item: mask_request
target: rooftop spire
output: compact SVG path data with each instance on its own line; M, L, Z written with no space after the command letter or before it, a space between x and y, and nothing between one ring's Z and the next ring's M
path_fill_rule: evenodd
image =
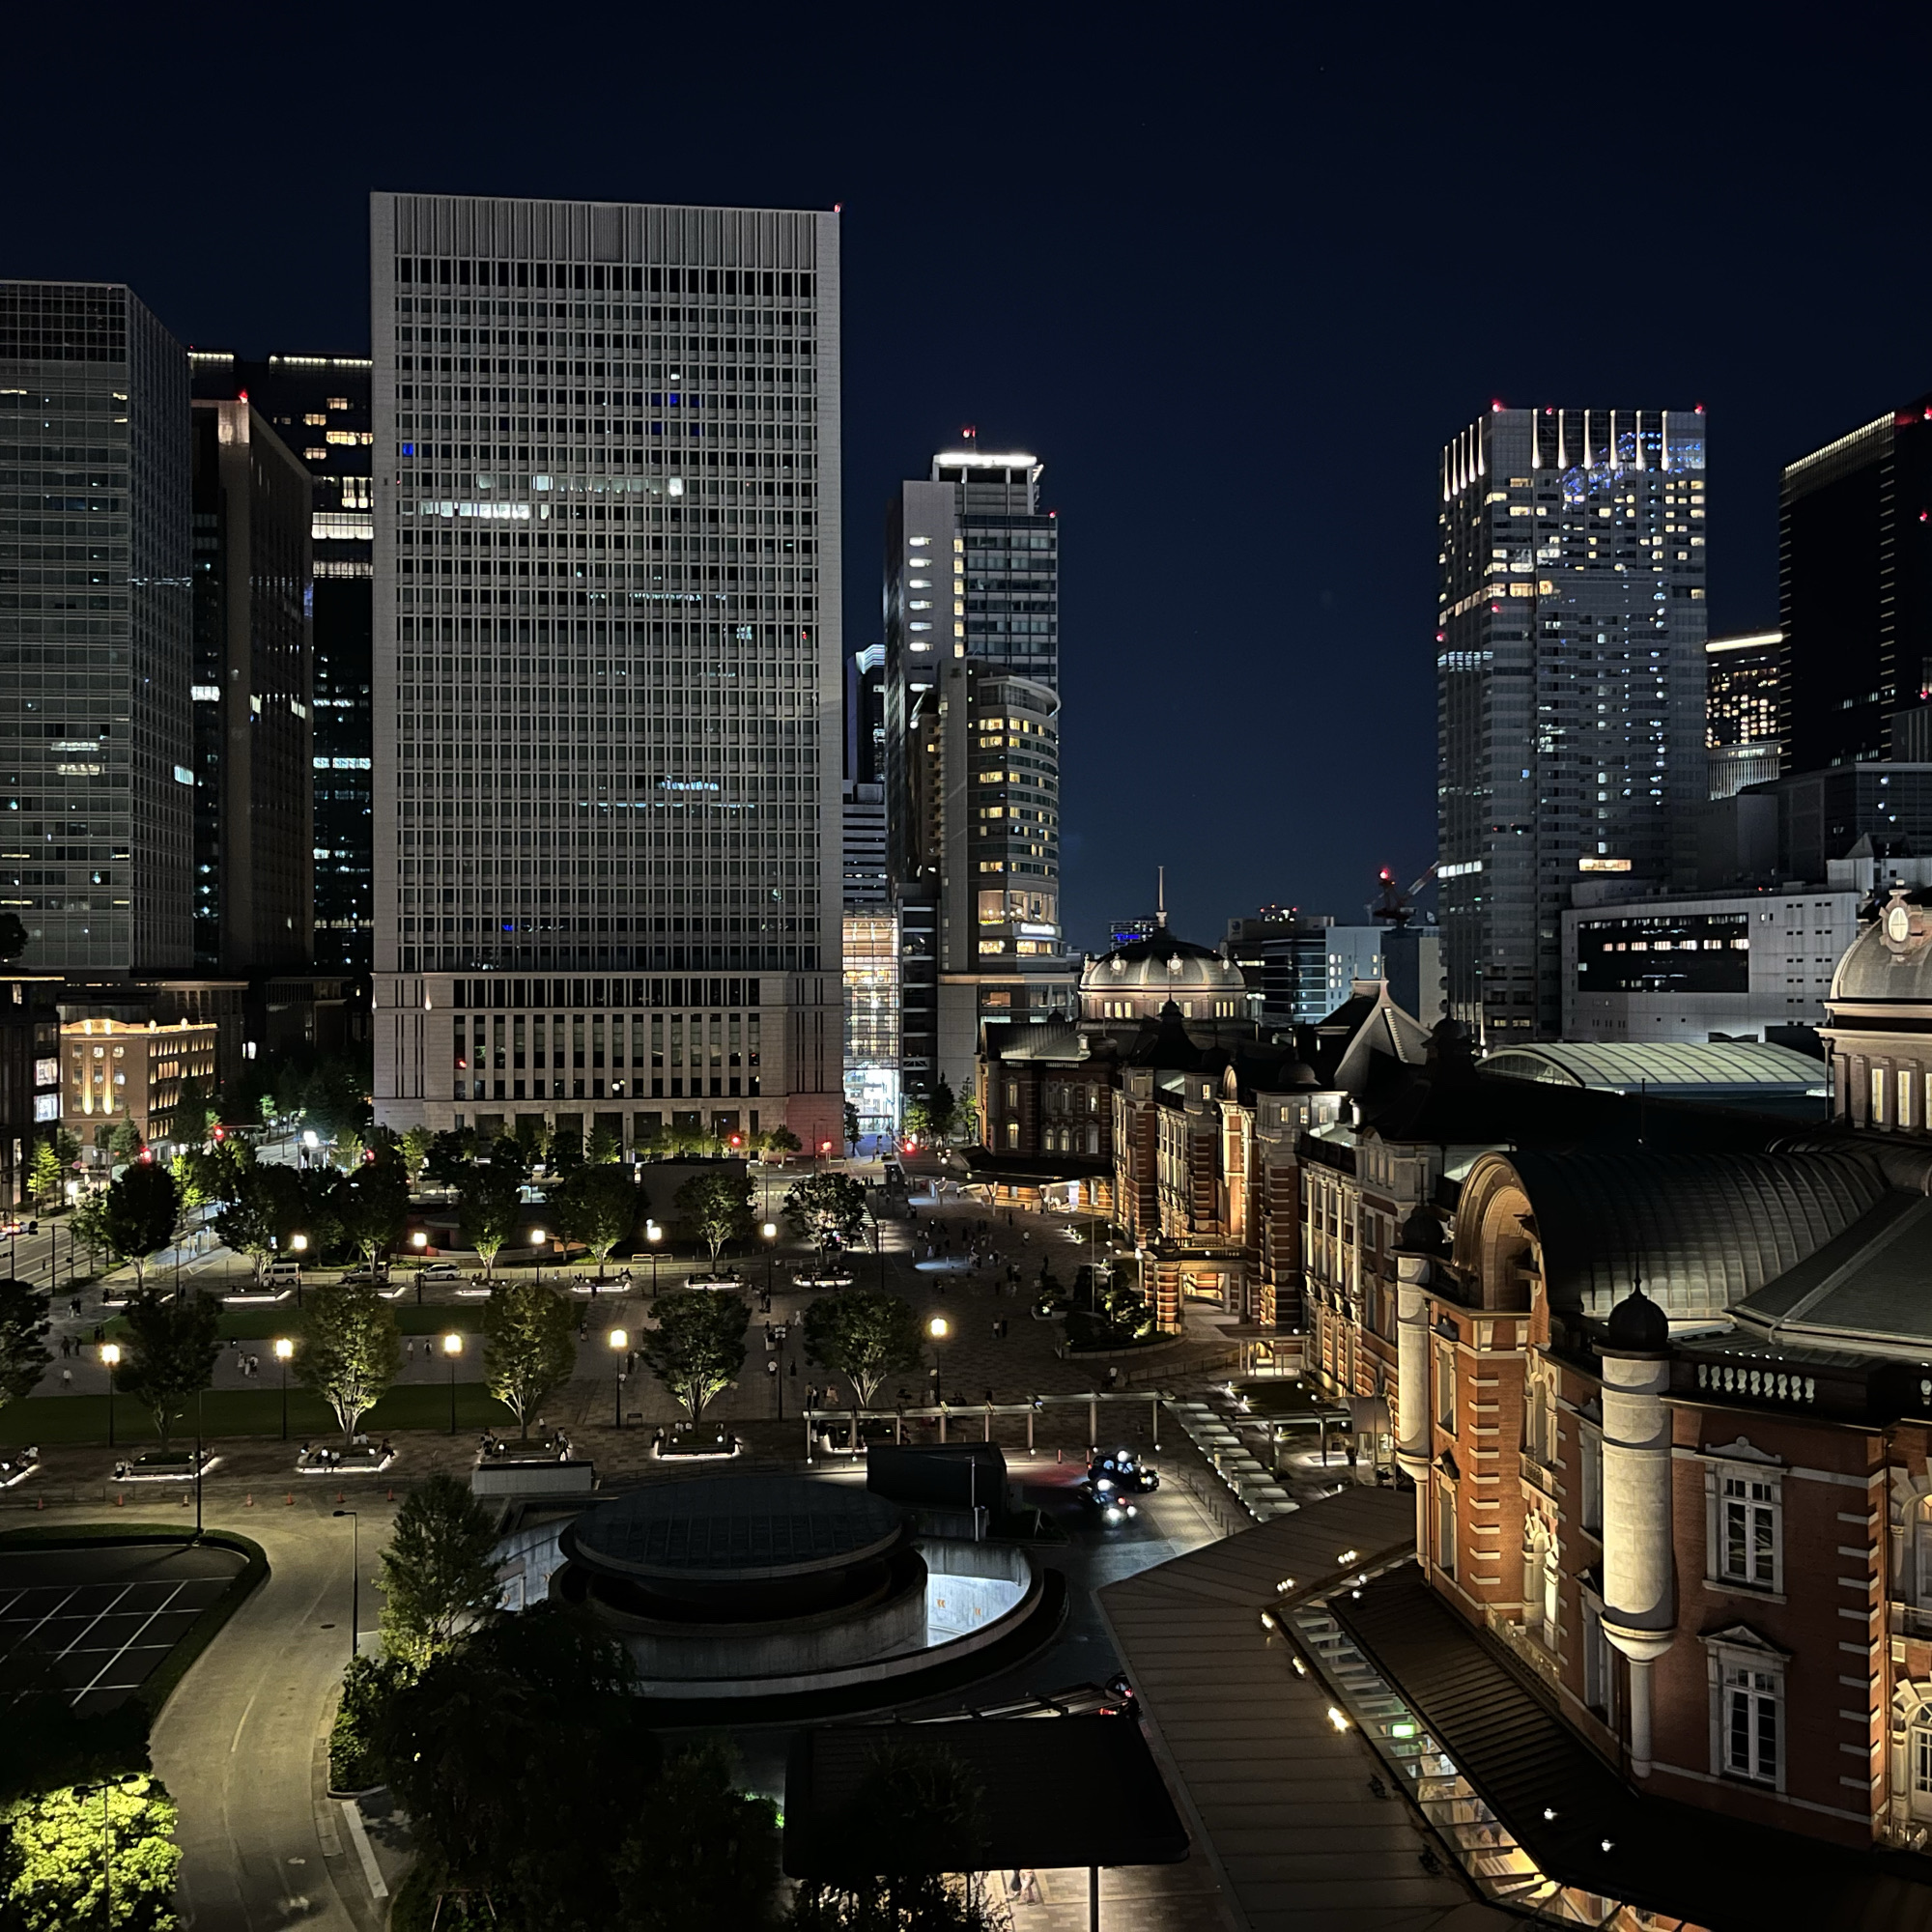
M1167 925L1167 914L1165 904L1164 880L1164 865L1157 867L1157 906L1156 923L1158 928L1164 930Z

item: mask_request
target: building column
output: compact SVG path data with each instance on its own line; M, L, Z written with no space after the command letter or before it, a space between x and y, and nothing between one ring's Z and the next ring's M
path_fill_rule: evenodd
M1651 1665L1671 1647L1675 1634L1670 1416L1662 1399L1670 1377L1667 1355L1654 1350L1606 1347L1602 1350L1603 1463L1604 1632L1606 1639L1630 1661L1629 1745L1632 1773L1648 1778L1652 1763Z
M1427 1561L1429 1478L1431 1435L1429 1335L1426 1288L1432 1265L1425 1256L1405 1254L1398 1257L1398 1356L1396 1461L1414 1486L1417 1553Z

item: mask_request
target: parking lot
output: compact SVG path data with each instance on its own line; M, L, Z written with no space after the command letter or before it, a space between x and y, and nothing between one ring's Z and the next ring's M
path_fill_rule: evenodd
M243 1555L220 1547L130 1543L57 1548L0 1547L0 1682L13 1696L50 1681L64 1690L83 1716L113 1707L142 1684L244 1565Z

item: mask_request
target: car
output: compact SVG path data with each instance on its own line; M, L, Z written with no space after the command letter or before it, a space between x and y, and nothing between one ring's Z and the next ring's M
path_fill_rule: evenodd
M384 1272L375 1268L364 1266L357 1266L345 1271L340 1278L343 1285L378 1283L385 1279Z
M0 1225L0 1233L10 1236L38 1234L38 1220L32 1218L12 1220Z
M1138 1515L1136 1499L1159 1489L1159 1474L1140 1461L1123 1447L1111 1456L1094 1458L1080 1490L1083 1499L1110 1524Z
M419 1271L419 1279L426 1282L457 1280L462 1278L462 1270L456 1264L445 1262L426 1264Z

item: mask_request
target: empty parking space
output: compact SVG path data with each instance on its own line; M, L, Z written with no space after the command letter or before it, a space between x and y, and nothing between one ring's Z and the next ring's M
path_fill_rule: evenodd
M12 1694L52 1684L66 1692L82 1716L112 1707L142 1684L244 1565L241 1552L219 1547L130 1543L64 1548L0 1548L0 1679Z

